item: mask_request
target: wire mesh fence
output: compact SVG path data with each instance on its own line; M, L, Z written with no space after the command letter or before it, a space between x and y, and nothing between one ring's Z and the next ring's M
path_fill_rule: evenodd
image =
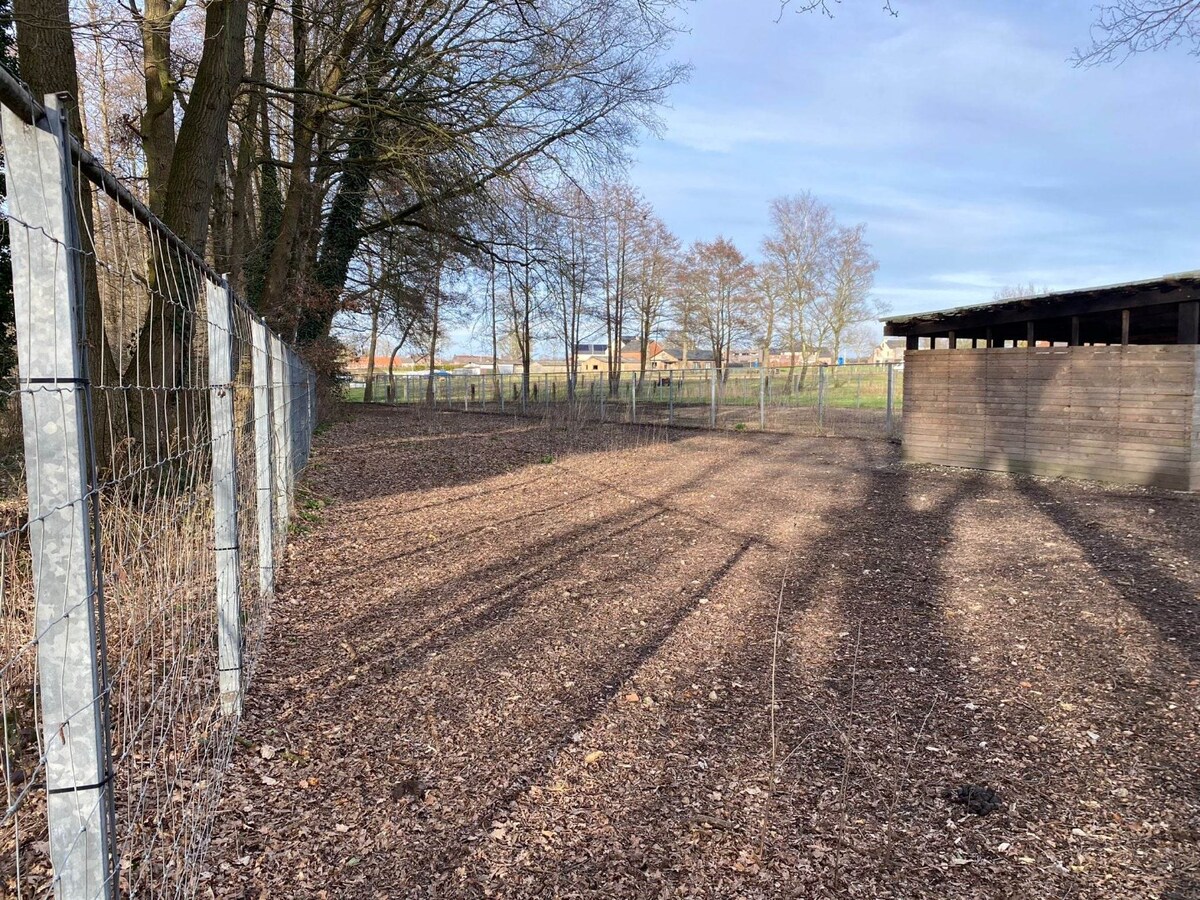
M314 374L208 266L71 140L56 98L48 97L44 108L30 100L1 110L8 191L4 216L11 240L19 376L0 395L0 748L5 808L0 832L0 895L18 897L191 896L197 891L221 780L271 604L275 562L286 539L295 473L305 465L316 418Z
M351 399L369 398L369 402L424 406L447 410L566 417L578 420L819 435L891 438L898 433L902 404L902 364L859 365L673 370L622 373L621 378L611 379L604 373L582 372L572 380L566 374L531 373L527 381L519 374L400 373L373 377L370 391L351 387Z

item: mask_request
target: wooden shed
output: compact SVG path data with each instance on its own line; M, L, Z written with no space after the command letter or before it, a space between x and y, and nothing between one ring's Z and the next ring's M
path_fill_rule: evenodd
M906 337L904 369L903 457L906 461L1152 485L1181 490L1200 490L1200 271L1144 281L1046 294L955 309L885 319L885 335Z

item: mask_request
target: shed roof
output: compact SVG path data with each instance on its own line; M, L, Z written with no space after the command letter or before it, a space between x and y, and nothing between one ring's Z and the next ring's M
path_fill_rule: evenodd
M1102 317L1119 313L1123 310L1147 309L1147 325L1151 314L1162 322L1154 328L1165 336L1168 324L1174 326L1174 306L1182 302L1200 300L1200 269L1150 279L1037 294L1013 299L940 310L884 318L886 335L943 335L952 330L963 336L986 328L1012 326L1040 320L1063 320L1072 317ZM1172 307L1171 311L1150 308Z

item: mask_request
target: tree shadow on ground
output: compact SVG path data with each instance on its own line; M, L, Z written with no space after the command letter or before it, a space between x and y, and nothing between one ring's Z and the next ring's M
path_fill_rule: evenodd
M1014 481L1020 493L1052 520L1082 551L1090 564L1127 603L1157 629L1163 640L1172 644L1189 660L1193 668L1200 668L1200 607L1194 587L1174 575L1136 541L1122 536L1110 525L1090 518L1082 513L1077 505L1064 501L1045 483L1029 477L1017 477Z
M981 753L972 752L976 734L987 727L986 711L969 721L949 711L964 695L963 668L941 625L943 584L939 571L959 505L978 491L978 479L959 479L925 506L913 509L909 474L878 467L869 479L864 497L850 497L828 517L838 524L812 543L793 547L794 561L785 571L776 566L754 573L769 597L786 578L781 614L781 634L799 634L802 619L818 605L831 608L847 630L828 668L821 672L794 671L799 651L790 636L781 643L777 695L780 784L770 790L770 696L749 696L747 707L732 715L724 704L708 704L691 696L666 704L659 734L671 736L659 790L630 795L615 781L602 795L579 800L595 818L619 820L628 830L613 846L595 841L571 849L580 855L547 860L554 885L531 878L522 891L610 889L621 895L647 889L647 873L653 871L680 890L691 887L715 890L761 836L767 859L753 863L783 868L825 857L810 874L828 887L846 889L852 872L872 880L882 873L861 871L872 858L883 871L913 863L924 883L935 884L942 870L921 868L929 850L927 834L891 836L885 827L890 819L924 819L935 825L946 817L947 774L943 766L927 767L913 757L917 743L954 744L965 776L988 781L989 768ZM770 682L775 610L773 601L754 610L755 638L737 648L716 648L720 681L766 691ZM750 804L738 809L704 800L718 779L727 793L730 783L756 786L762 798L773 793L770 812ZM709 595L740 561L736 556L711 575L704 591ZM630 868L626 842L632 838L640 849L636 866ZM727 823L698 837L696 826L707 821ZM715 810L696 809L697 798Z
M492 888L497 871L513 896L602 891L617 896L678 892L734 896L758 895L768 883L777 896L1060 896L1087 891L1086 869L1078 878L1039 857L1031 866L1004 852L1014 833L1052 827L1060 845L1051 862L1091 848L1071 835L1079 814L1061 806L1080 774L1071 738L1042 730L1055 708L1002 699L1009 689L984 683L971 647L949 626L956 573L970 561L951 555L956 519L974 499L992 500L994 478L970 474L933 474L885 468L874 471L864 492L830 513L837 526L813 542L796 545L792 565L756 571L764 592L785 578L776 683L777 784L771 785L771 682L775 603L759 601L751 629L758 635L721 659L713 675L727 685L755 685L738 711L693 695L661 702L662 722L647 725L657 746L668 735L662 772L652 784L636 778L632 790L616 775L574 801L579 824L608 823L609 836L596 832L549 852L528 839L475 863L477 883ZM1004 806L986 817L969 815L949 799L964 784L987 784L999 790ZM564 827L537 801L522 798L511 818L530 829ZM835 635L824 663L810 661L801 642L818 636L814 619ZM1194 775L1192 762L1178 758L1161 777L1179 787ZM1169 896L1192 896L1195 880L1185 872L1173 874ZM1155 838L1138 834L1124 850L1140 854L1154 846ZM1132 763L1143 750L1121 747ZM522 865L521 854L532 854L536 865Z
M717 473L756 453L755 447L744 447L731 456L710 464L685 479L660 486L651 497L641 498L638 504L592 518L556 532L544 539L523 544L496 561L473 568L424 589L450 602L437 608L437 620L421 617L406 634L396 631L396 595L385 593L363 613L346 619L342 630L349 635L366 636L358 652L382 656L396 665L407 665L406 660L437 651L499 624L516 613L532 590L571 571L579 563L628 540L643 529L661 530L669 527L665 520L673 511L664 502L670 495L692 490L709 482ZM410 547L398 555L372 559L370 564L322 571L322 577L343 578L366 577L378 572L380 564L402 558L414 551ZM575 499L536 507L512 521L548 515L579 501ZM434 541L416 550L440 550L443 543L459 540L452 537ZM474 532L470 528L462 538L469 540ZM594 489L583 496L595 497Z
M546 460L687 441L704 436L701 432L666 429L651 425L610 424L584 427L545 427L539 421L456 412L367 406L352 419L335 427L338 433L318 442L319 463L310 479L319 492L338 497L341 503L367 501L377 497L459 488L541 464ZM454 444L453 453L443 452L442 457L456 459L453 467L435 464L439 445ZM462 497L458 495L432 502L422 509L460 501Z
M486 726L495 678L519 653L576 641L594 644L583 657L571 657L568 668L575 685L542 684L544 712L527 721L511 718L503 732L489 737L488 766L480 766L473 794L479 798L473 818L455 821L452 849L426 847L420 835L402 853L404 861L441 873L454 857L467 854L490 819L545 774L576 733L587 728L641 666L656 653L723 578L763 542L752 530L720 524L716 508L698 516L673 508L669 501L722 479L738 482L742 460L757 457L758 472L768 479L783 479L794 473L793 448L764 462L761 454L787 442L742 438L743 446L700 469L686 468L682 478L656 485L648 497L616 491L617 509L521 547L517 553L442 581L436 586L432 617L421 615L416 627L403 623L407 612L382 599L363 614L339 622L333 644L341 637L353 642L355 657L363 663L346 669L344 661L334 660L319 702L322 708L356 720L380 705L389 686L417 681L425 683L444 658L455 658L474 677L483 673L468 709L440 709L434 695L424 707L405 709L411 700L391 704L388 713L401 720L437 719L439 732ZM639 583L656 584L659 572L687 542L673 542L685 527L708 536L704 554L687 573L693 582L675 596L660 597L640 614L644 619L631 635L605 625L606 607L592 604L542 613L536 593L546 585L563 586L586 580L597 596L615 601ZM590 576L580 566L629 543L650 548L642 563L604 560ZM496 760L511 770L499 783L482 781ZM310 672L306 681L322 682L322 672ZM445 771L430 775L445 784L450 777ZM478 711L480 723L469 721Z

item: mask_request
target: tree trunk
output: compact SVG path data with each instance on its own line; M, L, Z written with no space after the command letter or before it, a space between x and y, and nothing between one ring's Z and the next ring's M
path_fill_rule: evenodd
M272 155L268 140L269 131L264 127L261 134L256 134L256 125L261 119L265 127L266 106L265 90L260 86L250 87L246 102L245 113L240 125L238 150L233 185L232 216L232 230L233 252L230 270L230 280L234 288L241 296L250 298L249 272L256 243L253 196L253 176L258 167L255 157L256 139L262 144L262 156L269 159ZM257 86L265 80L265 50L267 30L275 8L275 0L268 0L258 12L254 31L250 80ZM274 174L274 166L267 162L264 168ZM258 300L256 292L251 302Z
M498 402L501 388L498 366L498 345L495 264L493 260L489 275L489 289L491 309L491 339L493 380L494 388Z
M650 332L651 328L649 300L646 300L647 305L643 311L640 322L641 326L640 343L639 376L639 386L644 379L647 367L648 359L648 345L650 341Z
M429 345L429 375L426 393L427 406L433 408L435 401L435 392L434 382L436 367L436 353L438 333L440 326L440 312L442 265L441 259L438 258L434 273L433 300L431 311L431 333Z
M361 239L358 228L368 195L373 166L366 161L373 154L378 152L368 122L358 127L350 145L334 199L320 239L320 248L313 278L324 296L304 311L297 332L299 342L312 342L328 335L337 309L336 300L344 285L350 266Z
M367 372L364 390L364 404L372 402L373 390L373 382L378 335L378 326L380 310L380 303L376 302L371 308L371 327L369 345Z
M13 15L17 30L18 62L22 77L38 101L47 94L65 93L75 100L67 106L69 131L83 144L84 136L78 101L79 88L68 1L64 0L13 0ZM76 186L79 198L84 299L85 337L88 348L89 375L94 386L104 385L103 375L118 371L104 330L104 314L97 275L92 186L85 180ZM104 390L92 392L93 442L99 468L103 471L111 465L114 446L121 437L113 432L111 421L121 421L121 415L109 415L109 398Z
M156 215L163 216L176 140L175 103L176 86L171 73L172 51L171 28L175 15L171 0L144 0L141 31L146 104L141 119L141 140L146 169L149 206Z
M247 24L247 0L211 0L206 10L204 47L185 114L180 125L176 150L171 163L163 216L165 223L197 253L203 253L209 224L209 209L220 159L227 151L230 114L236 88L241 83L244 67L244 48Z
M304 94L296 93L292 102L292 157L287 195L280 214L279 224L265 268L259 303L260 309L266 315L282 318L284 314L284 296L291 279L295 245L299 237L306 196L311 189L311 167L316 125L310 121L309 106ZM308 87L307 48L308 23L301 2L294 2L291 11L293 47L293 84L299 91Z

